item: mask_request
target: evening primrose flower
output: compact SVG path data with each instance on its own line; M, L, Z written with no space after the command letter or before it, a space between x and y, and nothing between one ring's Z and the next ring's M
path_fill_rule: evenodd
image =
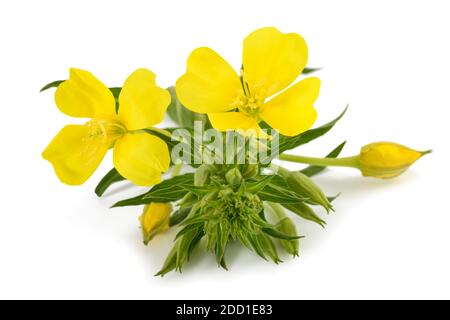
M143 214L139 218L143 234L144 242L146 245L153 239L156 234L164 232L169 229L170 215L172 211L172 207L170 203L150 203L149 205L145 206Z
M61 111L70 116L80 118L92 118L85 125L68 125L59 132L43 153L43 157L52 164L57 175L62 182L71 185L79 185L84 183L93 173L97 168L109 149L114 147L113 158L115 167L120 174L137 185L146 186L161 182L161 173L168 171L170 160L168 148L164 141L157 137L146 132L142 129L150 128L162 121L167 108L170 103L170 94L165 90L157 86L155 82L155 76L151 71L144 69L139 69L130 76L124 84L119 97L119 109L117 114L115 107L115 98L109 89L89 72L77 69L70 69L70 79L60 84L55 95L56 104Z
M424 155L430 153L431 151L420 152L399 144L390 142L377 142L364 146L361 150L359 157L359 167L363 175L366 176L384 179L394 178L398 176L408 169L411 165Z
M288 136L294 136L309 129L316 120L317 114L313 105L318 96L320 87L320 79L313 77L307 78L289 87L302 72L307 63L308 53L306 42L300 35L293 33L284 34L272 27L266 27L255 31L245 38L243 45L243 64L240 77L221 56L211 49L204 47L194 50L188 58L186 73L176 81L176 94L183 105L192 111L207 114L213 127L221 131L232 130L253 130L260 132L259 122L264 121L282 134Z

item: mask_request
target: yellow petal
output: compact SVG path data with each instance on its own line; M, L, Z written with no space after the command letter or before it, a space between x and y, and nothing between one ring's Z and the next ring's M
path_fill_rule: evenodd
M90 135L90 127L82 125L70 125L63 128L57 135L42 154L44 158L52 164L57 175L62 182L71 185L81 185L93 174L104 157L109 147L109 146L102 137L95 138Z
M182 104L187 108L195 112L202 113L206 113L225 112L234 108L233 104L242 93L242 87L238 75L228 63L219 55L214 51L206 47L202 47L193 51L189 57L187 63L187 72L176 81L176 90L177 96Z
M279 31L275 28L268 27L257 30L252 33L244 40L243 59L244 77L250 87L251 94L257 94L265 98L269 97L287 87L299 76L306 65L308 56L308 51L306 43L300 35L292 33L284 34Z
M159 183L161 180L161 173L168 171L170 163L170 157L168 148L164 141L157 137L146 133L134 134L125 134L125 135L117 141L114 147L114 153L113 158L115 167L121 175L137 185L143 186L147 186Z
M66 114L73 117L88 118L100 117L107 118L115 117L115 101L114 97L108 88L90 73L90 72L78 69L70 69L70 79L60 84L55 94L55 100L56 104L61 111Z
M220 131L235 130L241 129L242 130L254 129L259 128L257 121L252 117L249 116L242 112L224 112L222 113L209 113L208 116L211 123L214 128Z
M288 136L295 136L311 128L317 118L317 114L313 106L314 101L317 99L320 88L320 79L313 77L302 80L271 100L263 106L260 116L266 122L273 128L277 130L282 134Z
M137 130L150 127L160 123L163 119L166 111L171 99L168 91L157 86L155 80L155 74L147 69L138 69L125 82L119 97L119 118L129 130Z

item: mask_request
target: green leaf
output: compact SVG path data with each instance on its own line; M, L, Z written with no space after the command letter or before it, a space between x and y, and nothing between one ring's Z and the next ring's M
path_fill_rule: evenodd
M174 87L172 86L167 89L171 95L171 103L167 110L169 116L175 123L181 127L185 128L194 129L194 121L203 121L204 124L207 119L204 115L193 112L184 107L178 99Z
M109 88L109 89L112 93L115 99L116 114L119 110L119 98L122 88L118 87L112 87L114 88Z
M326 167L322 166L310 166L300 171L304 174L309 177L311 177L320 173L326 169ZM329 153L326 157L329 158L334 158L338 157L344 147L346 143L346 141L342 143Z
M166 274L172 271L176 268L177 264L177 261L178 249L180 241L177 241L172 248L165 261L162 268L155 276L159 276L163 277Z
M304 238L304 236L292 236L281 232L273 228L262 228L262 231L270 236L278 239L287 240L292 240Z
M104 176L97 186L95 190L95 194L96 193L98 197L101 197L112 184L125 180L117 171L114 167Z
M184 185L193 185L194 176L191 172L183 175L177 176L164 181L159 184L154 186L151 190L143 194L136 197L120 201L113 205L113 207L134 206L146 204L153 202L171 202L176 201L184 197L188 192L184 187Z
M253 193L257 193L264 189L270 182L273 179L274 175L268 175L266 176L259 176L256 181L252 181L245 184L245 190L248 192Z
M281 135L279 137L279 149L278 151L280 154L288 150L290 150L316 139L325 134L334 127L335 124L343 117L349 107L347 106L341 114L337 118L330 122L317 128L311 129L305 132L293 137L288 137Z
M206 187L190 185L185 184L187 185L182 185L182 188L186 189L187 191L191 192L197 196L201 197L209 193L211 190L210 188Z
M66 81L67 80L58 80L53 82L52 82L44 86L40 91L41 92L43 92L51 88L56 88L62 83Z
M321 70L323 68L309 68L307 67L303 69L302 74L306 75L309 74L316 72Z

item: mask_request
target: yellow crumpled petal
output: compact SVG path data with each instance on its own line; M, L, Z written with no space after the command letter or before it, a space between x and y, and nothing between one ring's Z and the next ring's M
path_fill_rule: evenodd
M70 79L60 84L55 93L55 100L56 104L61 111L69 116L83 118L92 118L96 117L111 118L115 118L115 100L113 95L109 89L100 81L89 72L78 69L70 69Z
M137 130L147 128L157 124L161 122L170 103L171 99L170 95L168 91L157 86L155 80L155 74L149 70L145 69L138 69L128 78L124 84L119 97L119 117L122 123L126 126L128 130Z
M192 111L200 113L209 113L224 112L234 108L233 104L242 93L242 88L239 77L233 69L223 58L210 48L202 47L193 51L189 57L187 63L187 72L176 81L176 90L177 96L183 105Z
M52 164L57 175L62 182L69 185L81 185L90 177L97 168L108 150L109 146L102 137L93 138L89 137L90 129L87 125L68 125L61 130L51 142L42 154L43 158L47 160Z
M306 43L300 35L294 33L284 34L272 27L266 27L255 31L246 37L243 44L243 58L244 78L250 86L250 91L254 94L258 94L263 97L267 98L289 86L301 73L306 65L308 57L308 51Z
M275 97L264 105L260 114L261 118L273 128L282 134L288 136L295 136L309 129L314 123L317 117L316 109L312 106L318 96L320 88L320 80L314 77L310 77L301 81Z
M150 134L144 133L135 134L129 133L118 139L114 147L113 159L115 167L121 175L135 184L141 186L149 186L161 182L161 174L168 171L170 164L170 157L168 148L165 142L159 138Z
M146 244L153 239L156 234L161 233L169 229L170 215L172 211L172 207L170 203L150 203L149 205L145 206L144 211L139 218L143 234L144 242Z

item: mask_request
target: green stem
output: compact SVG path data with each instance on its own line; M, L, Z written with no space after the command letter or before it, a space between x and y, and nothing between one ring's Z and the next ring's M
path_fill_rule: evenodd
M149 127L151 128L146 128L146 130L153 131L161 134L169 138L172 138L172 136L170 132L166 130L154 127Z
M333 166L348 167L359 168L359 156L346 157L340 158L319 158L296 155L282 154L279 157L280 160L299 163L307 164L317 166Z

